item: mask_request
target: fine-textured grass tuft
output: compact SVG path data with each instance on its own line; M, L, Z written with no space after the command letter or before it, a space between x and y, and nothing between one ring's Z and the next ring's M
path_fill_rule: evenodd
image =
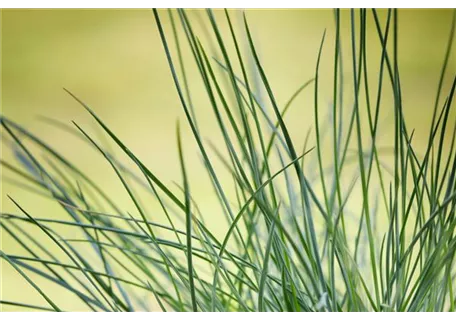
M16 175L15 183L32 192L51 199L60 207L59 218L44 218L40 209L18 201L13 194L7 195L18 210L1 213L0 225L3 233L14 241L19 254L7 248L0 252L3 262L12 266L43 299L42 305L32 305L27 301L0 300L0 304L45 311L62 311L58 300L43 283L48 282L64 288L91 311L161 310L166 311L456 311L456 251L456 122L453 109L456 75L447 71L454 38L456 13L449 28L448 41L436 89L429 135L424 148L417 148L404 111L398 55L400 48L398 10L390 10L381 18L377 10L350 10L350 35L342 42L341 11L335 10L334 38L322 30L321 45L316 50L316 60L306 65L316 71L312 80L306 80L282 106L276 98L267 69L263 64L244 13L242 31L235 29L231 15L227 10L219 20L210 9L204 12L206 33L213 35L210 52L203 44L185 10L153 13L166 58L185 117L210 180L220 211L210 213L227 226L224 236L218 236L218 227L206 222L192 194L192 182L186 155L191 151L183 142L179 123L176 132L182 182L176 187L165 184L79 96L65 89L88 113L129 163L124 163L79 124L47 120L67 133L78 136L99 153L114 172L136 212L127 212L118 206L114 197L71 161L27 129L2 116L3 140L15 155L14 164L1 159L3 171ZM223 142L216 146L207 140L201 130L205 124L197 121L198 105L194 104L192 85L187 79L189 59L183 59L184 46L189 50ZM312 118L312 128L305 128L306 138L294 137L286 122L286 113L303 90L314 91L305 115ZM333 47L332 94L328 117L323 120L321 96L323 53ZM381 119L384 112L391 113L392 140L386 153L377 142L382 133ZM137 192L139 188L153 196L166 222L153 221L154 215ZM369 20L376 31L379 59L367 50L367 24ZM30 230L50 240L45 245L30 234ZM444 80L449 77L453 83L445 92ZM342 52L350 52L350 59L342 60ZM226 35L219 27L222 23L228 27ZM349 63L349 80L343 65ZM164 17L170 20L169 26L162 23ZM71 239L65 230L73 229ZM186 37L179 37L179 27Z

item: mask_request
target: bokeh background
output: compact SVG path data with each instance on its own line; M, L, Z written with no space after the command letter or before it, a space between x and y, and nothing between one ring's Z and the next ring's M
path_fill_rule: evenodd
M68 123L73 120L103 141L103 136L90 117L62 88L67 88L86 102L137 155L165 182L181 181L176 145L175 126L177 118L185 124L185 118L178 99L151 10L1 10L1 115L19 123L52 145L83 168L85 172L101 183L107 193L114 195L124 208L132 208L117 179L105 161L85 144L43 121L39 116L46 116ZM334 33L334 16L331 10L304 10L245 10L263 63L279 104L283 104L300 85L314 76L317 53L323 31L327 31L321 66L321 107L331 104ZM416 129L415 142L426 141L440 72L451 25L453 10L399 10L399 58L405 110L409 126ZM184 139L192 191L209 223L219 221L217 197L206 197L210 184L191 135L184 125ZM1 212L18 212L5 195L11 195L35 215L51 217L57 215L54 205L8 182L6 171L1 177ZM33 304L41 304L42 300L24 280L10 267L1 260L0 287L0 299L26 301ZM200 83L201 78L194 67L189 67L187 76L194 89L194 98L199 123L205 136L217 144L216 125ZM312 123L313 93L311 89L305 91L298 99L286 119L296 141L302 141L308 128ZM189 15L210 52L213 34L204 32L203 27L209 23L203 10L189 10ZM368 50L373 49L369 58L376 62L380 57L378 37L369 12ZM52 286L53 295L67 309L79 308L79 303ZM234 9L231 13L245 49L246 44L242 27L242 12ZM349 12L343 11L343 41L349 41ZM12 240L2 235L1 242L2 250L9 252L15 249ZM456 57L454 53L449 58L448 75L456 74ZM227 33L227 26L221 11L215 10L221 29ZM171 31L167 12L160 11L166 31ZM391 132L385 129L379 138L388 145ZM2 145L2 158L12 161L12 154ZM344 75L351 80L351 65L345 63ZM185 45L186 64L193 64L193 59ZM444 92L447 92L452 80L450 75L444 82ZM382 121L386 124L392 120L386 115ZM385 11L380 11L380 16L384 22ZM3 310L17 310L5 306ZM376 68L371 76L377 77ZM454 111L450 117L454 122Z

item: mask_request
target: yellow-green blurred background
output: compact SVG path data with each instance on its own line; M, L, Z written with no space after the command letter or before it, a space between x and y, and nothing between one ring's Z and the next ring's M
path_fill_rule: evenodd
M1 10L1 113L35 133L82 167L90 175L104 186L106 192L116 195L123 207L132 208L116 177L102 158L77 140L60 133L57 129L39 120L37 116L44 115L69 123L74 120L96 135L100 133L89 116L62 88L67 88L87 103L139 157L167 184L181 180L176 146L175 129L176 118L185 122L151 10ZM247 10L246 14L263 63L279 104L283 104L300 85L314 76L318 47L325 27L327 31L321 66L322 79L320 101L325 108L332 100L332 75L334 36L334 19L332 10L303 10ZM399 10L399 61L405 107L410 126L416 129L415 140L425 142L428 132L427 127L432 113L438 80L450 29L453 11L449 10ZM192 190L209 222L218 220L216 197L205 197L210 186L188 128L184 127L186 150ZM24 301L34 304L42 304L42 300L20 276L2 261L0 280L0 299ZM53 216L52 205L20 188L6 183L2 174L1 212L17 212L5 195L11 195L37 216ZM187 77L195 90L193 95L200 125L205 136L219 142L219 137L211 133L217 128L208 102L201 89L201 79L195 68L190 67ZM309 113L312 109L313 94L311 89L302 94L286 119L297 141L303 141L308 126L313 122ZM369 12L368 47L373 51L370 57L376 65L371 77L377 77L380 48L372 17ZM454 52L450 57L444 88L446 93L456 70L456 60ZM194 10L188 13L195 25L209 24L204 11ZM232 11L242 45L246 46L241 27L241 11ZM79 308L79 304L62 293L60 300L65 309ZM348 12L343 12L343 40L349 40ZM222 12L215 10L222 31L227 32L227 26ZM5 238L1 242L4 252L15 251L11 241ZM172 31L166 12L160 11L166 32ZM345 63L344 72L347 79L352 79L351 64ZM185 46L186 63L193 64L193 59ZM12 160L8 150L2 150L2 158ZM210 52L211 46L203 32L203 41ZM58 299L60 290L52 287L54 297ZM380 10L380 16L384 24L385 12ZM387 141L389 132L384 132L383 139ZM16 310L10 306L3 310Z

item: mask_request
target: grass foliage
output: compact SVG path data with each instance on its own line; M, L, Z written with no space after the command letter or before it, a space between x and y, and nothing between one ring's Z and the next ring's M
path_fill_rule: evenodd
M335 39L323 36L316 61L308 64L315 69L315 76L301 85L285 105L279 104L253 40L248 22L244 16L242 33L233 26L231 14L225 10L223 19L216 19L211 9L204 12L207 32L212 34L217 59L202 44L185 10L153 12L158 31L185 117L213 187L213 195L220 204L220 211L214 214L225 220L228 226L223 237L216 236L213 225L206 223L192 195L192 186L185 154L191 151L182 142L179 125L176 132L182 180L178 188L168 186L122 142L85 102L71 92L66 91L83 106L111 141L130 161L125 165L80 125L57 123L61 129L79 135L102 156L118 178L137 212L123 211L103 188L51 146L25 128L2 116L3 139L14 152L16 161L10 163L2 159L2 171L16 175L15 181L31 191L53 200L68 219L35 217L34 209L8 195L18 210L1 213L1 229L21 248L20 253L0 251L3 262L12 266L43 299L42 305L31 305L24 301L0 301L4 305L11 305L38 310L62 310L52 293L46 291L43 280L63 287L90 310L105 311L162 310L167 311L455 311L456 187L455 120L452 112L456 79L447 69L454 37L455 21L449 28L449 39L443 61L426 149L417 151L413 141L414 130L408 127L403 111L398 53L398 11L390 9L382 20L376 10L350 11L351 31L349 39L351 78L347 80L342 71L341 11L334 10ZM224 143L216 147L205 140L196 117L198 109L193 103L191 86L186 76L188 68L182 55L184 46L188 46ZM303 90L314 91L314 98L305 112L314 121L304 142L292 137L284 116ZM334 43L332 96L329 117L324 118L319 96L321 54L330 40ZM393 124L391 151L386 156L377 143L380 133L380 113L389 107ZM369 18L375 27L380 51L378 62L367 64L366 25ZM166 223L154 222L154 214L136 192L140 187L155 198L166 218ZM45 235L49 242L45 244L30 235L30 228ZM453 77L449 92L443 91L444 77ZM220 179L220 170L226 170L233 180ZM221 23L228 25L229 35L221 35ZM342 95L349 91L353 102L348 104ZM81 236L68 239L68 229ZM162 22L165 16L172 22L166 28Z

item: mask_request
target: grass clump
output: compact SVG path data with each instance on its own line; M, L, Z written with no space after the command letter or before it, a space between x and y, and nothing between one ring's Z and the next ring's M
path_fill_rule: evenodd
M15 164L2 160L2 168L17 175L17 180L34 192L53 199L69 219L39 218L26 206L9 197L17 208L16 213L2 212L0 224L3 232L13 238L23 253L0 251L1 258L15 269L43 298L43 305L31 305L26 301L0 301L4 305L12 305L39 310L61 311L57 301L36 280L41 278L70 292L92 311L172 310L177 311L454 311L456 302L455 230L456 182L455 119L452 114L456 77L447 70L454 38L455 18L449 29L450 33L439 80L427 144L423 151L414 147L414 130L408 127L403 107L398 54L398 11L390 9L382 20L376 10L350 10L350 79L345 78L342 66L341 11L335 9L334 65L330 114L323 127L319 97L321 55L329 39L323 34L315 65L315 76L298 88L285 105L279 104L258 53L245 16L243 28L248 54L241 54L240 33L236 32L229 11L223 13L230 35L223 35L212 11L207 9L207 28L214 36L213 47L220 53L216 59L203 46L185 10L169 11L171 29L166 31L161 21L165 13L153 12L179 99L221 209L216 215L226 219L228 227L223 238L217 236L212 225L206 223L193 197L181 134L177 125L177 146L183 181L176 192L157 177L83 101L71 92L66 91L83 106L104 132L130 161L125 165L81 126L56 123L64 130L81 137L104 157L118 178L137 212L132 214L119 208L115 200L84 172L33 133L2 116L4 139L17 157ZM224 143L217 147L205 141L196 118L197 107L194 103L181 50L188 45ZM303 144L294 139L285 121L285 115L297 96L305 89L314 91L312 125ZM385 156L378 144L381 114L387 106L393 117L393 140L390 152ZM374 68L367 63L366 26L369 19L375 24L381 52ZM153 222L151 213L135 191L139 186L154 196L166 218L166 223ZM44 245L28 233L30 226L44 234L53 248ZM216 162L221 163L234 182L222 180ZM76 229L80 237L68 238L63 232L67 228ZM266 95L261 97L253 84L255 75ZM449 92L443 90L444 77L453 77ZM343 92L350 92L352 103L347 106ZM178 27L184 31L185 39L178 38ZM373 86L371 74L378 76Z

